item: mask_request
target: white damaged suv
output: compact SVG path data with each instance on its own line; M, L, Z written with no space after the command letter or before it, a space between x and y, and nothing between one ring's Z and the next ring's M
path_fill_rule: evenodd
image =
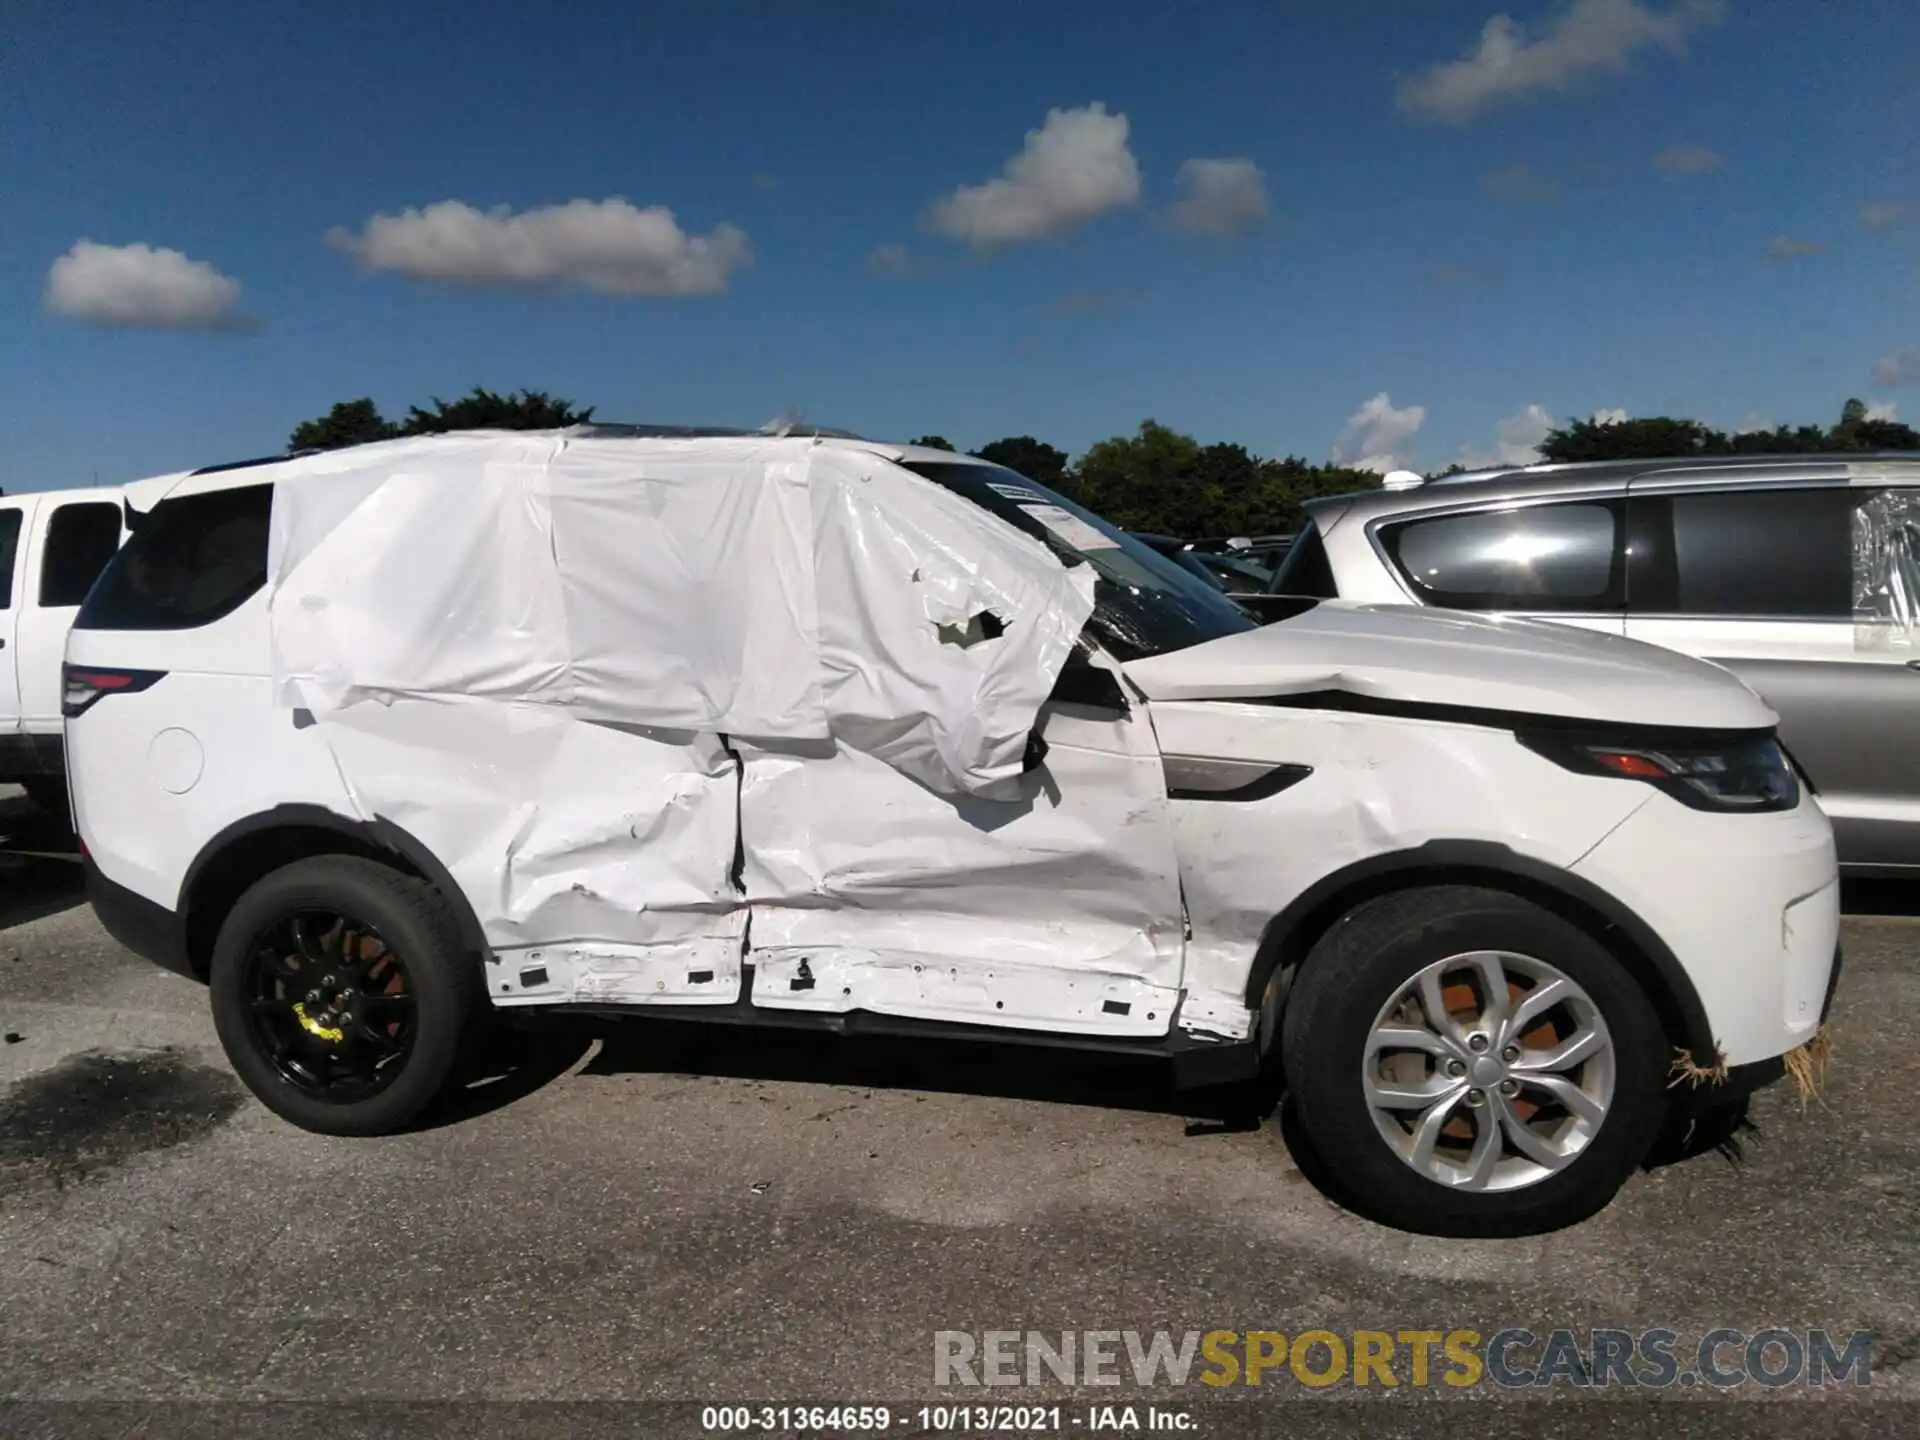
M1617 637L1412 607L1281 600L1261 619L1113 526L1013 472L962 456L820 433L775 436L600 426L562 432L439 436L163 478L127 487L134 536L88 597L68 644L64 699L73 796L94 908L116 938L209 987L219 1034L239 1075L272 1110L312 1131L366 1135L408 1126L453 1084L489 1012L636 1013L1030 1041L1167 1058L1183 1084L1241 1081L1278 1066L1299 1134L1344 1200L1385 1223L1436 1234L1533 1234L1602 1208L1675 1120L1735 1110L1820 1031L1838 971L1838 895L1833 837L1756 696L1721 668Z

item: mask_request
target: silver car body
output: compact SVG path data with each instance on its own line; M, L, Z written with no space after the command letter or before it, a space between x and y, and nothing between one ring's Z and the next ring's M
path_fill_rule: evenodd
M1434 605L1547 620L1625 636L1714 661L1737 674L1780 715L1782 738L1805 770L1833 822L1844 872L1911 876L1920 872L1920 632L1911 607L1920 528L1920 455L1857 454L1777 457L1716 457L1534 466L1445 477L1419 486L1308 501L1310 525L1276 578L1274 590L1380 603Z

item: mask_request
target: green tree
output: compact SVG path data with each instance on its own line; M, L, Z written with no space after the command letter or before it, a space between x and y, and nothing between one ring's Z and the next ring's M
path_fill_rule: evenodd
M335 404L325 416L298 424L291 433L287 445L289 453L307 450L327 450L390 438L397 433L396 427L382 417L371 398L361 398Z
M910 445L941 450L951 452L956 452L956 447L944 437L936 435L925 435L908 442Z
M1602 460L1662 458L1709 453L1726 453L1730 447L1726 437L1694 420L1653 417L1610 422L1574 419L1564 428L1551 429L1538 448L1542 459L1559 463Z
M977 458L1006 467L1044 486L1058 490L1068 478L1069 454L1030 436L1009 436L986 444L971 453Z
M1920 434L1908 425L1890 420L1868 419L1865 402L1851 397L1845 402L1839 422L1827 436L1827 448L1838 451L1920 450Z
M503 396L477 386L470 394L450 404L434 397L430 409L412 406L403 422L386 421L369 397L335 404L325 416L296 425L289 438L288 452L333 449L391 438L472 429L547 429L589 423L594 408L578 409L568 402L543 392L521 391Z
M1075 467L1079 500L1117 525L1127 529L1191 533L1194 506L1191 494L1198 470L1200 447L1195 440L1147 419L1133 436L1116 437L1096 443L1082 456Z
M1920 432L1902 422L1868 419L1866 403L1855 397L1845 401L1838 423L1830 428L1807 424L1730 435L1693 420L1664 417L1633 418L1617 423L1571 420L1566 428L1552 430L1539 448L1543 459L1561 462L1624 459L1647 459L1701 455L1801 454L1887 450L1920 450Z
M594 407L581 410L545 392L520 391L504 396L477 386L468 395L450 404L434 397L431 410L413 406L399 428L401 434L418 435L477 429L533 430L561 428L590 423Z
M1724 453L1756 455L1816 453L1833 449L1828 431L1817 425L1788 426L1781 425L1769 430L1751 431L1729 437Z
M1255 511L1235 533L1261 534L1297 531L1304 521L1303 501L1322 496L1344 494L1378 488L1383 477L1375 472L1338 466L1312 464L1303 458L1291 457L1262 461L1262 483Z
M1124 528L1196 538L1279 533L1297 529L1302 519L1301 503L1314 496L1350 492L1378 486L1380 477L1370 472L1312 464L1301 458L1261 459L1236 443L1202 444L1149 419L1131 436L1115 437L1092 446L1079 460L1072 474L1077 499Z

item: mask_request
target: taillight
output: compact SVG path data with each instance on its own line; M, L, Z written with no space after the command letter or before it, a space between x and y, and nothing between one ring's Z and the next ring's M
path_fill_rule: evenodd
M62 715L68 718L78 716L108 695L134 693L146 690L163 678L166 672L68 665L63 666Z

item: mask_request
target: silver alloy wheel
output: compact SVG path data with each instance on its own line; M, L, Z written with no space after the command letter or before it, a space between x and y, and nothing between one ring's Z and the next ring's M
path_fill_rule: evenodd
M1615 1066L1612 1040L1597 1005L1572 978L1538 958L1505 951L1473 951L1446 957L1415 974L1380 1011L1368 1036L1361 1066L1365 1097L1379 1134L1404 1162L1430 1180L1460 1190L1507 1191L1534 1184L1569 1166L1599 1132L1613 1097Z

